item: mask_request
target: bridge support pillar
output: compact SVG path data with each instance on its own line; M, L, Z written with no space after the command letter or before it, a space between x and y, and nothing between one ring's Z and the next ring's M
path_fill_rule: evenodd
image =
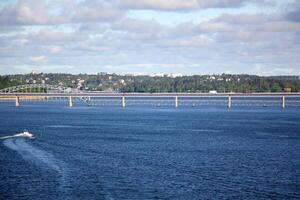
M122 107L125 108L126 106L126 101L125 96L122 96Z
M73 97L69 96L69 106L70 108L73 107L73 103L72 98Z
M17 96L15 100L16 102L15 101L16 107L18 107L20 106L20 98Z
M178 103L178 96L176 96L175 99L175 108L178 108L179 104Z
M284 109L286 106L285 96L282 96L282 108Z
M231 108L232 106L232 101L231 96L228 96L228 108Z

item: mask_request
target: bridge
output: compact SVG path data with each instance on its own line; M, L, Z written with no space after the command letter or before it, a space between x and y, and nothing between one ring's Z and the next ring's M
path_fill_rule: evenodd
M207 93L116 93L94 92L83 92L79 90L56 85L40 84L27 84L7 88L0 90L0 101L15 101L16 108L20 106L22 101L29 101L68 102L68 107L73 107L74 102L83 103L88 106L103 105L119 105L125 108L127 105L154 105L159 106L170 105L176 108L180 106L191 106L195 107L199 106L212 105L226 106L230 108L234 106L260 106L264 107L271 106L279 106L283 108L287 107L300 107L300 93L219 93L215 94Z

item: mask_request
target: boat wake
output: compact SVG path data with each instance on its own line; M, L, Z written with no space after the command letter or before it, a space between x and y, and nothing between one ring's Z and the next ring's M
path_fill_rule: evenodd
M31 139L35 139L32 133L28 132L26 129L21 133L20 133L10 136L0 137L0 139L5 139L18 137L22 137Z
M52 154L38 148L32 145L26 141L26 138L19 136L13 135L15 136L11 136L3 137L0 139L4 139L3 144L7 147L15 151L21 155L23 159L29 162L33 162L35 165L43 167L47 167L52 170L58 173L59 177L60 189L61 189L63 193L65 193L69 187L68 175L68 171L64 162L60 160L55 158Z

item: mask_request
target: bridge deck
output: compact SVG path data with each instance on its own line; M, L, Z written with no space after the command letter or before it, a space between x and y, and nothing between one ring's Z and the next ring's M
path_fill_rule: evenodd
M292 96L300 96L300 93L219 93L215 94L207 93L92 93L88 92L90 93L85 92L87 93L0 93L0 97L17 97L15 96L22 97L124 97L122 96L129 97L229 97L227 96L236 97L271 97Z

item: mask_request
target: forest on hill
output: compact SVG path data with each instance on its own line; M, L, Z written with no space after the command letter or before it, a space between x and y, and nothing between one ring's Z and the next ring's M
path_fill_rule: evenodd
M123 92L148 92L152 93L161 92L208 92L212 90L219 92L241 92L245 93L254 92L300 92L300 81L298 76L280 76L266 77L250 75L235 75L231 74L180 76L175 77L168 75L158 76L138 75L140 76L130 75L122 75L102 73L92 75L86 74L77 74L79 75L69 74L40 73L36 74L25 74L0 76L0 89L12 86L26 84L45 84L60 85L66 87L76 88L87 91L100 91Z

